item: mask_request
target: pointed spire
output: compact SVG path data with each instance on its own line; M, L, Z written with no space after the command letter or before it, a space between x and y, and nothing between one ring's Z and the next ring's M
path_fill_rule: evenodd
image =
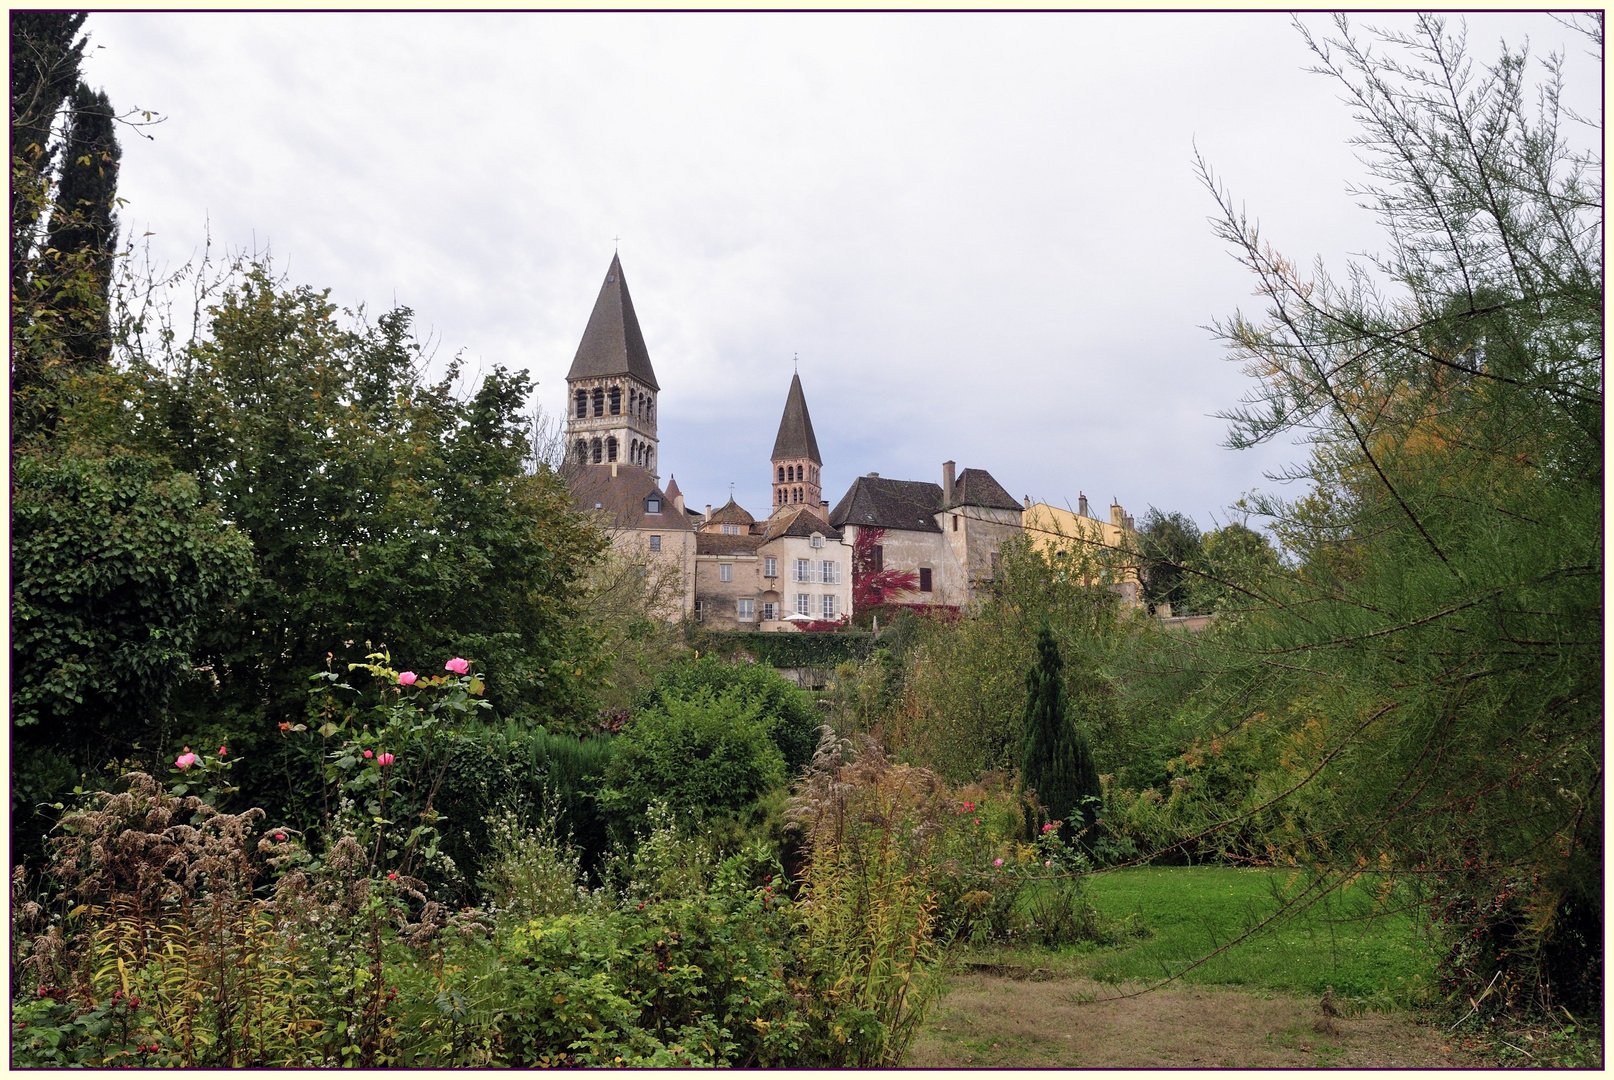
M665 490L666 496L670 499L675 499L681 492L677 484L674 476L669 475L669 482Z
M655 390L659 389L621 268L619 257L614 254L608 272L566 379L571 380L626 374Z
M805 457L816 464L823 465L817 444L799 376L793 376L771 458L774 460Z

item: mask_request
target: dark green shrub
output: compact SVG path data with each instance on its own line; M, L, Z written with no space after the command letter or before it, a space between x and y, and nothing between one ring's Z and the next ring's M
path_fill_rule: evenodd
M670 696L641 715L629 732L616 738L613 759L607 767L600 804L614 814L622 826L636 827L651 801L664 799L680 817L694 819L740 813L785 781L785 759L771 737L773 726L762 719L763 702L748 698L737 688L716 696L706 689L691 697Z
M652 689L636 704L639 710L651 709L672 698L694 700L704 693L715 698L731 691L763 723L783 757L788 775L794 775L805 766L817 748L822 721L816 714L811 698L764 664L726 662L712 655L679 661L662 674ZM845 635L812 635L760 634L756 637L839 637Z

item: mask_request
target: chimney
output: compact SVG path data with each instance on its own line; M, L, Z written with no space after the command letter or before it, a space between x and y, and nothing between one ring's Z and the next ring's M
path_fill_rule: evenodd
M618 463L614 461L610 465L610 474L614 479L618 474Z
M1029 495L1025 495L1023 499L1025 510L1030 510L1032 506L1032 501Z
M706 504L705 511L705 517L709 520L712 514L712 509L711 504Z
M1124 526L1124 509L1116 502L1112 499L1112 503L1110 509L1110 517L1112 525L1119 527Z
M955 475L955 462L950 460L942 464L943 481L944 507L951 507L954 503Z
M1085 494L1079 494L1078 511L1079 515L1085 517L1089 517L1090 515L1088 503Z

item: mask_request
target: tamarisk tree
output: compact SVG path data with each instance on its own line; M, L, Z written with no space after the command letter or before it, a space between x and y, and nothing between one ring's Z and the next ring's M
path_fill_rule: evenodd
M1236 751L1242 741L1280 747L1236 821L1207 822L1208 834L1252 857L1316 871L1302 905L1367 874L1416 886L1447 934L1446 986L1493 1009L1593 1009L1601 995L1603 295L1600 129L1578 138L1563 96L1563 59L1506 47L1490 65L1468 58L1463 33L1425 14L1407 32L1381 31L1371 47L1340 17L1327 39L1301 28L1320 72L1339 83L1362 128L1355 142L1375 181L1358 192L1388 233L1387 251L1340 280L1277 255L1202 161L1202 178L1222 211L1216 229L1255 277L1267 309L1261 317L1234 316L1216 327L1257 387L1230 419L1235 448L1303 432L1311 456L1285 476L1308 483L1304 498L1250 500L1291 557L1240 596L1237 624L1190 647L1199 662L1220 669L1193 706L1212 721L1191 762ZM1600 53L1601 19L1582 26Z

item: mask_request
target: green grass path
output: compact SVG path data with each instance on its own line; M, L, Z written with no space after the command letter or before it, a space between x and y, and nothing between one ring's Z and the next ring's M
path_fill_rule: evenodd
M1364 878L1360 884L1330 897L1303 914L1256 935L1189 973L1186 981L1316 994L1331 984L1339 996L1386 999L1403 1004L1423 996L1433 983L1433 958L1413 912L1371 917L1373 883ZM1087 894L1099 910L1115 920L1136 914L1153 936L1116 947L1083 949L1086 972L1094 978L1156 980L1180 970L1263 920L1304 884L1288 872L1220 867L1163 867L1120 870L1087 878Z

